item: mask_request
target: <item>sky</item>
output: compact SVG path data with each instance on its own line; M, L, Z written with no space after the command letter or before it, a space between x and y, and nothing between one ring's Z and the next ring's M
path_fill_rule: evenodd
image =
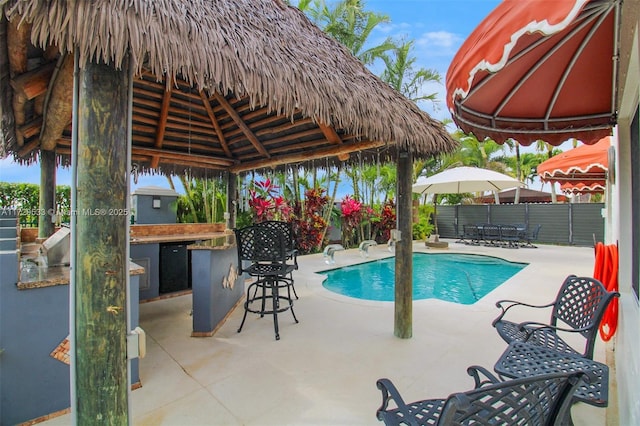
M412 55L416 58L415 69L424 68L436 70L442 78L442 84L435 83L424 89L426 93L437 93L439 102L434 105L429 102L419 106L433 117L439 120L452 118L446 108L444 79L451 60L465 39L489 12L499 4L501 0L365 0L366 10L387 15L391 21L375 28L371 36L371 44L379 44L388 37L395 39L415 40ZM0 160L0 181L11 182L23 182L40 184L40 174L38 165L28 167L15 165L9 158ZM138 187L152 185L168 187L167 179L163 176L140 176L137 184L132 183L132 191ZM69 169L58 169L57 185L70 185L71 179ZM184 192L178 180L174 179L178 192Z

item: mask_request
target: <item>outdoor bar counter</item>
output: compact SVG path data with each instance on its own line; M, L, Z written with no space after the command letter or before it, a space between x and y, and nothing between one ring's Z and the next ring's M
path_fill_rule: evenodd
M243 282L237 275L237 251L233 232L223 223L212 224L157 224L131 225L131 260L145 267L148 272L140 281L140 300L145 301L176 294L191 289L193 302L193 323L192 336L197 337L211 336L235 308L243 296Z
M3 404L3 418L10 425L38 418L42 419L67 411L69 406L69 345L67 337L69 333L69 296L70 266L40 266L34 261L37 253L21 256L19 249L0 252L0 301L3 368L0 384L4 395L10 396ZM188 248L189 270L193 302L193 337L211 336L241 301L244 293L243 282L237 275L237 252L232 232L223 224L162 224L158 225L130 225L130 304L132 328L138 326L140 302L144 302L145 286L149 287L152 277L158 278L159 252L163 244L183 244ZM146 360L133 359L131 363L131 383L134 388L142 385L144 378L139 376L139 363Z

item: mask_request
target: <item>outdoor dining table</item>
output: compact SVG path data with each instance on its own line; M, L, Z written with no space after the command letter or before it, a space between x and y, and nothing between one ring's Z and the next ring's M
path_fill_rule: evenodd
M586 374L587 380L582 380L574 396L575 400L599 407L604 407L608 406L609 370L608 365L574 354L565 353L537 345L516 341L511 343L495 364L494 369L499 375L511 378L519 378L542 374L560 372L574 372L579 371Z

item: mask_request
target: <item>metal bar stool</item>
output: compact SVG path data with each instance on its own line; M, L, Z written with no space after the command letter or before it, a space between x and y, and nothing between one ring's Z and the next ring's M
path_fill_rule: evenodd
M248 312L260 314L260 316L273 315L275 338L279 341L278 313L290 310L296 323L299 323L293 310L293 299L290 294L293 281L290 275L296 266L287 263L287 243L284 233L274 228L253 225L245 228L235 230L238 257L239 273L245 273L257 279L247 287L243 319L237 332L242 330ZM287 288L287 295L281 295L279 290Z

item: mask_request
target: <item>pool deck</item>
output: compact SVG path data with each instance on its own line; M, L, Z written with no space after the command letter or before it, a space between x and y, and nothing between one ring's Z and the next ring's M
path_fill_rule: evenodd
M213 337L191 338L191 294L140 304L140 322L147 335L147 356L140 361L141 388L131 392L132 425L380 425L374 415L382 399L375 383L378 378L387 377L395 383L406 400L447 397L452 392L471 389L474 384L465 369L471 365L480 365L491 369L506 347L490 324L498 313L495 302L500 299L524 300L534 304L552 302L563 279L570 274L591 276L593 271L594 253L592 248L549 246L514 249L464 245L449 239L449 248L445 250L426 248L424 242L414 242L414 251L487 254L513 261L530 263L527 267L473 305L461 305L432 299L413 301L413 337L405 340L394 337L394 303L357 300L330 292L322 287L323 276L314 272L392 255L386 246L372 246L366 259L355 249L335 252L335 265L327 265L322 254L299 257L299 270L295 272L295 286L299 297L294 306L299 323L295 324L289 311L279 315L280 341L274 339L272 318L250 314L241 333L236 333L243 314L242 306L235 310ZM607 425L606 410L579 403L572 407L575 425ZM595 359L605 363L610 347L598 340ZM66 414L43 423L49 425L71 425L71 416ZM521 320L547 320L547 313L536 318L525 314Z

